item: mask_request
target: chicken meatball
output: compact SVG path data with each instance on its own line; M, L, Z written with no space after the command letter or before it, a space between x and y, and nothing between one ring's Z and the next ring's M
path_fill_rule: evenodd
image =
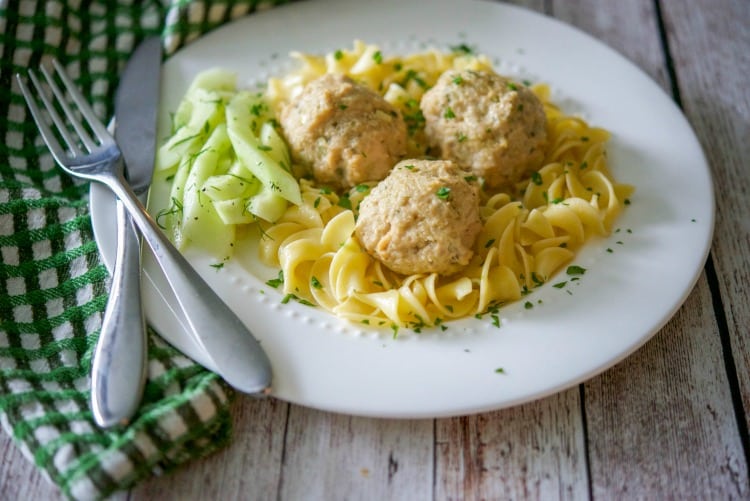
M488 187L509 187L541 164L544 158L547 139L546 126L546 117L542 103L528 88L492 72L467 70L446 72L439 78L434 87L424 94L420 104L425 120L425 131L430 145L441 158L453 160L482 178Z
M388 177L378 184L360 204L355 234L367 252L392 270L402 274L433 273L450 275L469 263L473 255L473 246L481 227L479 212L479 187L475 176L450 161L436 160L404 160L396 165Z
M311 171L317 182L339 189L346 189L366 181L378 181L386 177L394 165L406 155L407 135L405 122L396 109L377 93L345 76L336 74L327 74L306 85L301 93L284 108L280 115L280 122L292 153L293 160Z

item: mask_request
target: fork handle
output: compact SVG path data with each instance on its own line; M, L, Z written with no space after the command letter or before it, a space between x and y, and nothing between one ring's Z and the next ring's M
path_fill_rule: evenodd
M110 293L99 337L92 358L91 407L95 421L101 428L127 423L135 413L141 401L147 373L147 339L140 292L140 245L138 235L123 204L117 200L117 251Z
M271 370L270 361L258 342L238 317L218 296L167 238L140 202L120 172L112 172L98 178L110 187L128 211L142 234L144 240L151 249L166 278L185 317L193 338L210 358L218 372L231 386L245 393L263 395L268 393L271 380Z

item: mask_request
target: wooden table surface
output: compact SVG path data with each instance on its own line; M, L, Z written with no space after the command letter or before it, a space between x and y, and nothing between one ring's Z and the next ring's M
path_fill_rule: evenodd
M711 252L699 281L679 312L645 346L624 361L585 383L553 396L518 407L466 417L417 420L382 420L326 413L273 400L238 399L234 405L234 438L231 446L208 458L192 463L171 475L152 479L115 499L406 499L633 499L750 499L748 421L750 405L750 313L747 296L750 265L750 0L530 0L514 2L580 28L625 55L653 78L683 110L698 135L712 169L717 197L716 229ZM23 456L4 433L0 437L0 499L60 499L60 494Z

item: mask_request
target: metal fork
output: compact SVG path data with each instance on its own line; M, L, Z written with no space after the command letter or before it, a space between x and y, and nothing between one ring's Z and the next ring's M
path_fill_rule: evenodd
M271 379L271 369L269 360L257 341L234 313L214 292L166 237L138 199L124 178L121 154L114 140L57 61L53 59L53 66L65 92L60 87L50 73L42 66L43 83L31 69L28 75L35 92L30 89L20 74L16 76L27 104L45 142L59 166L72 176L103 183L111 189L127 209L162 270L186 319L193 337L212 360L219 373L230 385L245 393L264 395L268 393ZM55 134L54 129L62 137L67 148L62 146ZM85 121L85 125L76 115L72 103ZM75 134L67 128L65 119L72 126ZM35 94L43 106L39 108ZM66 101L66 93L72 102Z

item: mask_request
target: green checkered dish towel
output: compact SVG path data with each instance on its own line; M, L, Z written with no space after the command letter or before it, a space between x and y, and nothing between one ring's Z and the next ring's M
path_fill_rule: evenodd
M90 1L0 0L0 421L21 449L69 499L97 499L129 487L150 475L164 473L192 458L206 455L226 445L231 433L229 408L232 392L218 377L186 358L150 331L148 380L141 408L129 426L104 431L95 426L89 407L91 355L99 333L110 280L94 241L88 205L88 185L72 179L57 168L43 143L21 97L14 75L57 56L105 122L112 116L114 92L122 69L138 42L151 35L160 34L167 57L203 33L233 19L283 1L207 1L165 0Z

